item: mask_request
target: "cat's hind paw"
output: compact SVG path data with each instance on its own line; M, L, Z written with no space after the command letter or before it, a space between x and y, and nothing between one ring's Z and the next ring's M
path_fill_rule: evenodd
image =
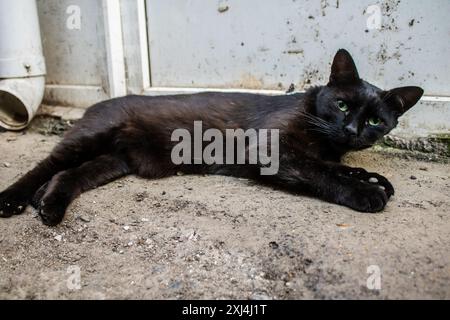
M35 193L30 203L33 208L37 210L38 210L41 204L41 201L45 194L47 190L49 183L50 182L47 182L38 189Z
M29 200L23 196L21 192L13 189L8 189L0 193L0 217L4 218L19 214L23 212L28 204Z
M70 203L70 198L67 194L58 192L53 192L44 196L40 202L39 207L39 215L41 219L44 224L50 226L54 226L60 223L63 219L67 208Z

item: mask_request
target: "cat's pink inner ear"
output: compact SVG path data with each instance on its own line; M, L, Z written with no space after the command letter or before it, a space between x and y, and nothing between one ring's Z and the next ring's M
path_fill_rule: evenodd
M359 75L355 64L352 57L348 51L344 49L340 49L336 54L333 61L331 69L330 80L330 84L349 84L353 82L357 82L360 81Z

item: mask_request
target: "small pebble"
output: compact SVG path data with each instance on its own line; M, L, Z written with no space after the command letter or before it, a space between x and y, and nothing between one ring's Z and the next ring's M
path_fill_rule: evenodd
M137 202L141 202L147 198L148 196L147 192L140 192L142 193L137 193L134 198L135 198L136 203Z
M79 219L80 220L84 222L90 222L90 219L84 216L80 216L78 217Z
M10 163L6 162L3 163L4 167L8 168L12 165Z
M415 180L418 178L416 176L412 175L410 177L411 180Z
M272 249L276 249L280 246L274 241L270 242L269 241L269 245Z
M162 195L166 195L166 191L162 191Z
M143 222L147 222L150 220L146 218L142 218L141 221Z
M62 241L62 235L58 235L53 238L58 241Z
M125 226L122 228L126 231L128 231L130 228L130 226Z

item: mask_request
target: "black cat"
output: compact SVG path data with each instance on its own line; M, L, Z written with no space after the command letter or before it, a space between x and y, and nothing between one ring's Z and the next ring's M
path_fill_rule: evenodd
M179 171L196 174L202 173L228 175L244 177L294 192L310 194L325 200L365 212L377 212L383 209L394 190L386 178L375 173L369 173L363 169L344 166L338 162L346 152L370 147L376 141L395 127L399 116L417 103L424 91L418 87L404 87L384 91L360 79L355 65L349 53L341 48L334 57L329 83L325 86L314 87L303 93L275 96L238 93L203 93L188 95L156 96L129 96L101 102L91 107L54 149L49 156L14 184L0 194L0 217L6 217L23 212L30 203L38 209L43 222L48 225L56 225L63 219L65 211L73 199L81 193L129 174L133 174L152 179L173 175ZM201 120L204 129L216 128L223 132L229 128L279 129L279 171L273 175L260 175L261 164L228 165L224 164L174 164L171 160L171 151L176 142L170 140L174 129L184 128L192 132L194 122Z

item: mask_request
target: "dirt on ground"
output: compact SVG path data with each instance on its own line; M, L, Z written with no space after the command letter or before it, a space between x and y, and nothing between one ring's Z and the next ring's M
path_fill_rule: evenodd
M422 161L385 152L369 150L350 155L346 161L350 164L385 175L395 185L396 193L383 213L366 214L304 196L295 195L257 185L247 180L217 176L179 176L153 181L129 176L81 195L69 207L64 222L56 227L45 227L31 207L24 214L7 219L0 219L0 299L41 299L46 298L69 299L287 299L323 299L450 298L450 185L448 164ZM0 189L6 188L47 155L60 138L29 131L24 133L0 132Z

